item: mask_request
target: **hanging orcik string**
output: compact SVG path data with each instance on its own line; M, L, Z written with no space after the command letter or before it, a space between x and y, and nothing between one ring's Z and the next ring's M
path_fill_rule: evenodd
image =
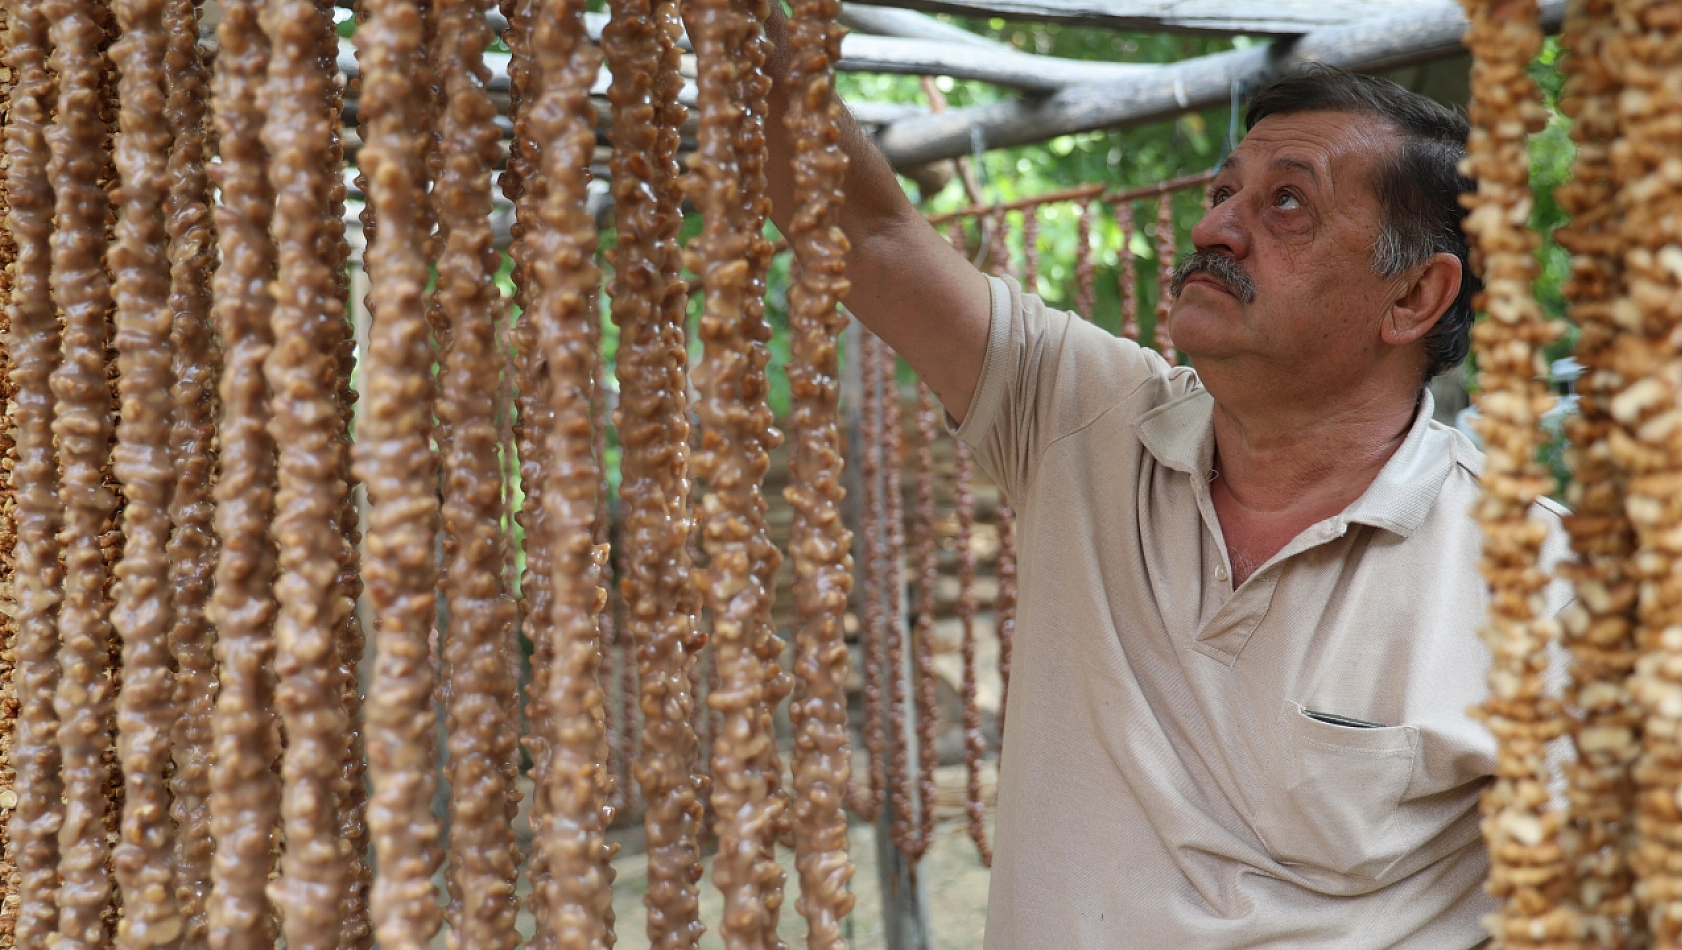
M775 849L792 841L812 944L838 950L850 903L843 799L867 815L893 794L894 836L915 856L933 844L931 658L934 599L936 409L925 390L917 398L914 626L900 610L906 534L897 362L871 337L863 345L863 542L849 569L837 423L838 155L833 149L834 3L803 0L791 23L809 110L790 115L803 191L791 366L796 650L789 677L771 623L773 548L763 486L773 441L767 378L763 3L693 5L704 160L687 179L706 231L691 249L703 290L700 439L691 452L677 202L683 109L675 5L617 3L610 22L616 223L617 415L608 419L596 226L585 201L598 130L588 99L601 60L576 2L509 2L506 14L515 133L502 186L515 202L513 330L496 291L488 199L498 134L481 64L489 39L475 0L370 0L358 9L357 140L342 128L331 8L319 0L223 1L208 113L191 0L7 0L5 224L9 491L12 656L0 672L18 705L5 751L6 887L19 903L11 945L354 948L429 946L442 928L463 945L511 948L524 872L540 947L606 947L613 938L610 812L642 810L650 852L650 936L675 948L697 944L702 798L715 798L729 946L772 945L785 887ZM1485 715L1502 742L1488 807L1500 941L1510 947L1682 934L1670 794L1682 773L1673 696L1676 524L1675 255L1663 223L1675 211L1668 104L1678 26L1651 0L1580 0L1561 44L1579 151L1573 179L1555 193L1574 220L1558 239L1571 252L1583 413L1572 425L1578 604L1558 618L1576 677L1565 695L1584 722L1567 721L1538 674L1555 624L1528 604L1543 582L1528 504L1552 487L1531 460L1545 403L1534 357L1554 334L1524 290L1535 266L1521 183L1529 166L1523 131L1544 116L1522 75L1540 32L1523 1L1473 9L1475 170L1485 185L1470 221L1489 279L1479 340L1490 496L1484 503L1497 666ZM1077 210L1072 301L1093 316L1092 203L1115 205L1123 335L1138 334L1132 200L1156 199L1158 307L1175 254L1171 195L1206 175L1116 193L1094 185L956 214L985 219L978 243L990 270L1010 270L1009 214L1023 212L1022 278L1032 290L1042 269L1038 206L1063 201ZM967 821L984 856L969 457L953 445ZM358 141L373 314L367 346L353 342L342 180L346 146ZM859 572L871 775L850 776L841 610ZM1014 525L1002 498L996 616L1007 679L1014 614ZM1564 811L1545 795L1555 778L1537 749L1570 729L1578 747ZM533 855L514 848L522 751L531 753ZM785 780L771 717L792 684L797 742ZM366 577L379 661L365 672L354 605ZM348 451L352 434L370 508L365 566ZM617 635L602 614L617 572L627 617ZM442 769L450 778L449 839L432 808ZM615 692L601 656L634 645ZM206 139L216 146L217 206L206 205ZM515 641L523 631L533 659L525 693ZM1163 308L1155 321L1164 356L1174 359ZM704 660L719 680L701 705Z
M995 519L999 548L995 565L997 588L994 603L995 628L999 643L997 667L1002 684L997 719L1001 750L1006 732L1006 717L1011 665L1011 650L1015 624L1016 596L1016 577L1015 514L1001 491L995 511ZM1024 263L1021 275L1024 286L1029 288L1037 279L1038 262L1036 209L1031 207L1025 211L1022 236ZM991 218L994 232L990 246L993 250L994 275L1003 275L1009 272L1009 262L1005 214L999 210Z
M1093 320L1096 296L1095 283L1095 265L1093 260L1092 237L1094 205L1091 199L1080 199L1076 203L1077 223L1076 254L1074 270L1076 285L1075 298L1076 312L1089 322Z
M1554 402L1544 383L1543 348L1558 335L1559 326L1547 320L1530 291L1539 239L1521 215L1532 199L1524 174L1512 170L1528 167L1527 133L1539 131L1546 118L1538 90L1523 68L1541 48L1542 34L1534 2L1502 3L1469 0L1467 44L1473 53L1471 118L1474 126L1464 166L1479 185L1464 227L1479 257L1485 289L1478 302L1489 315L1472 332L1478 368L1479 429L1488 453L1482 475L1483 495L1474 512L1484 532L1482 571L1490 586L1490 614L1480 633L1491 654L1490 695L1475 711L1497 739L1494 781L1482 796L1483 831L1490 850L1489 893L1504 903L1488 923L1501 947L1541 946L1579 937L1581 923L1559 908L1569 891L1569 868L1560 838L1565 813L1550 804L1547 744L1570 729L1562 704L1547 693L1545 657L1558 623L1540 612L1547 576L1537 568L1548 529L1531 515L1532 505L1552 488L1552 479L1536 460L1542 440L1540 417Z
M975 517L971 449L962 439L953 438L953 506L957 526L954 538L958 565L957 611L961 629L961 687L963 745L966 776L965 807L968 833L977 848L983 864L990 867L992 856L985 829L985 805L982 798L981 761L986 751L986 739L981 727L977 674L975 563L973 541ZM948 239L962 254L967 246L962 219L954 218L948 225Z
M783 494L794 511L789 549L795 572L795 690L789 716L794 731L791 786L793 847L801 894L795 908L807 920L809 950L845 950L844 922L855 904L848 883L853 874L844 802L851 778L852 756L846 691L852 665L844 635L844 617L853 583L852 536L842 516L844 439L840 411L840 365L837 344L848 318L838 305L848 286L843 268L849 241L839 227L847 157L838 144L841 105L833 92L833 69L840 56L839 3L834 0L795 0L787 27L794 61L787 81L793 91L785 124L800 160L794 165L796 216L787 236L796 253L789 299L791 415L790 485Z
M1572 252L1572 276L1562 289L1570 303L1570 315L1581 331L1574 352L1586 370L1577 382L1578 411L1566 428L1577 455L1566 498L1574 514L1564 520L1578 559L1565 570L1581 594L1561 615L1562 637L1572 655L1572 690L1565 700L1583 712L1575 737L1576 761L1567 766L1571 830L1581 841L1574 898L1585 931L1606 942L1624 926L1636 935L1645 931L1645 918L1637 913L1626 846L1635 834L1635 793L1630 767L1639 750L1640 712L1627 686L1637 658L1634 635L1637 588L1629 560L1636 539L1625 508L1625 478L1612 454L1612 401L1622 389L1616 371L1615 344L1620 331L1612 312L1621 270L1619 222L1609 151L1601 145L1615 138L1618 80L1604 56L1617 28L1609 16L1611 0L1596 0L1569 6L1559 45L1570 51L1560 62L1566 80L1560 104L1572 115L1572 137L1578 144L1570 180L1557 186L1554 196L1571 221L1554 232L1557 243Z
M864 660L864 740L869 757L869 776L852 775L848 791L848 805L863 822L876 822L886 793L887 711L884 704L883 685L888 672L886 653L887 625L892 615L886 606L890 581L883 571L889 531L886 522L886 501L883 487L886 446L884 430L879 365L884 358L885 345L872 332L861 326L858 331L860 372L859 445L853 451L859 465L861 528L859 535L861 652Z
M649 700L633 769L646 809L643 816L648 856L648 941L653 947L692 946L699 937L700 804L695 780L700 742L694 724L699 709L692 684L701 641L697 633L689 547L690 536L688 379L683 350L684 289L677 235L680 226L676 135L670 130L688 114L676 99L679 85L675 3L618 0L601 41L615 79L607 94L615 106L612 163L617 243L609 255L615 275L610 287L613 318L620 330L616 362L620 395L617 421L622 449L620 492L624 510L624 596L627 607L627 664L637 667L637 692ZM620 727L630 733L632 722L627 714ZM638 789L622 789L625 801Z
M1132 202L1124 200L1116 203L1115 216L1120 236L1117 255L1118 279L1118 293L1121 311L1121 335L1126 339L1138 341L1140 332L1138 317L1139 296L1137 262L1131 246L1135 232L1134 216Z
M935 498L934 493L934 445L940 425L940 413L931 390L919 379L917 384L914 422L917 434L914 475L915 501L912 533L914 554L915 599L912 610L910 679L916 744L916 823L903 848L911 861L921 860L934 840L934 771L937 764L936 741L936 675L933 664L935 587L938 577Z
M1173 193L1165 190L1158 196L1158 212L1156 224L1157 297L1152 344L1171 366L1179 361L1168 325L1172 302L1172 276L1178 252L1173 209Z

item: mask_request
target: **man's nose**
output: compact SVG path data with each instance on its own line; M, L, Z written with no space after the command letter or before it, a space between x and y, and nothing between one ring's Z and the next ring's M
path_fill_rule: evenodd
M1249 242L1247 225L1241 220L1238 200L1235 195L1208 210L1191 231L1191 239L1195 250L1223 253L1232 258L1242 261L1247 255Z

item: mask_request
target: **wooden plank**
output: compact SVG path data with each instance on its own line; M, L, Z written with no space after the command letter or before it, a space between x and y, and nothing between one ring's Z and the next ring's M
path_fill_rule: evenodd
M1191 59L1119 81L1071 86L1044 98L999 103L891 123L878 134L877 143L894 167L907 167L966 154L973 150L972 130L978 131L984 148L1013 147L1089 130L1127 128L1170 119L1185 112L1224 107L1237 86L1254 89L1306 62L1320 62L1361 71L1375 71L1461 55L1466 20L1459 7L1437 7L1427 11L1396 14L1344 26L1321 28L1294 40ZM1566 0L1542 0L1544 23L1549 31L1558 31Z
M1145 32L1181 32L1262 35L1292 35L1327 26L1350 23L1370 18L1376 10L1392 12L1422 12L1456 5L1440 0L1390 0L1381 6L1368 0L853 0L865 4L880 2L924 12L1037 21Z

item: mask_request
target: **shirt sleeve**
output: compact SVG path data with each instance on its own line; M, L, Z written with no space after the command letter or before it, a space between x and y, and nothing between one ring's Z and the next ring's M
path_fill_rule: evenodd
M1034 479L1037 462L1050 443L1085 426L1149 383L1166 383L1171 367L1154 351L1115 336L1071 313L1048 308L1037 295L1024 293L1013 278L988 277L992 292L988 342L978 384L963 421L954 434L975 449L977 461L1008 495L1019 495Z

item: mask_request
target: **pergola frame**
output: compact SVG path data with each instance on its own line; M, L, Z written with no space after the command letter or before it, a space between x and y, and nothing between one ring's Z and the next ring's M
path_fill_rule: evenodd
M1468 24L1458 4L1441 0L1393 0L1376 16L1368 0L880 0L857 0L847 5L842 20L853 32L844 41L841 71L947 77L985 82L1016 90L1017 97L998 103L937 113L896 103L849 102L855 118L870 131L892 164L900 170L972 153L978 141L983 149L1020 146L1087 131L1133 127L1227 104L1235 88L1255 88L1305 62L1319 61L1359 71L1381 71L1464 55L1461 38ZM1027 53L906 7L947 13L1141 31L1239 35L1268 38L1264 44L1168 64L1085 61ZM506 109L507 57L491 54L492 85ZM1556 32L1563 18L1565 0L1541 0L1544 28ZM339 58L347 75L356 75L354 48L347 40ZM588 14L591 33L598 36L606 14ZM594 92L605 102L606 72Z
M985 82L1014 90L1018 95L1003 102L938 112L901 103L854 101L847 106L897 170L908 173L977 151L1032 144L1075 133L1134 127L1228 104L1237 89L1254 89L1304 63L1317 61L1368 73L1464 56L1465 14L1449 0L1393 0L1376 16L1369 0L849 0L841 19L853 31L844 41L841 71L955 78ZM1126 30L1251 36L1268 40L1256 46L1164 64L1084 61L1024 52L918 11L927 11ZM507 55L490 54L491 88L501 110L505 137L513 133L507 110ZM604 70L594 91L603 119L596 162L598 177L606 178L606 92L609 79ZM1565 0L1541 0L1544 29L1556 33L1564 16ZM346 103L346 151L353 160L360 143L355 128L357 102L353 95ZM344 41L338 59L347 76L357 75L354 44ZM587 14L591 35L599 37L606 14ZM597 209L604 224L612 215L604 188ZM693 106L694 86L689 84L682 97Z

